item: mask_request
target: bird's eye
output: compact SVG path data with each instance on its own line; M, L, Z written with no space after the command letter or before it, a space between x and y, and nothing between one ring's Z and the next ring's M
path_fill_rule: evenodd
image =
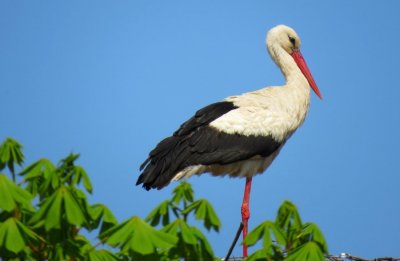
M289 40L291 43L294 48L296 45L296 41L294 37L290 36L288 36Z

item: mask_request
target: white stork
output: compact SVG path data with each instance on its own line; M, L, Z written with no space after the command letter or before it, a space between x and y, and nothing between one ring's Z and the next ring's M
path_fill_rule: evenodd
M287 83L283 86L273 86L236 96L230 96L222 101L211 104L197 111L194 116L182 124L179 129L170 136L161 141L151 152L140 168L142 172L137 181L136 185L143 184L144 188L148 190L154 188L161 189L172 181L190 177L195 174L211 173L216 176L246 177L246 183L242 207L243 237L247 235L248 228L247 224L250 215L249 208L249 199L252 177L265 171L277 155L284 144L294 132L303 122L309 109L310 99L310 86L322 100L321 94L299 50L301 42L296 32L290 27L283 25L278 25L270 30L267 34L266 43L269 53L284 75ZM247 257L247 246L243 247L243 255Z

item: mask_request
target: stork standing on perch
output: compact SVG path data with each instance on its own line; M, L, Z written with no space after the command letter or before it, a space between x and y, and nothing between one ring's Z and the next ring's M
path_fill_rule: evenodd
M284 86L273 86L236 96L231 96L220 102L211 104L197 111L194 116L182 124L178 130L171 136L164 139L150 152L148 157L140 167L141 173L135 185L143 184L144 188L148 190L154 188L161 189L172 181L190 177L195 174L210 173L215 176L245 177L246 181L242 206L243 238L248 233L249 201L252 177L265 171L277 155L284 144L294 132L303 122L309 109L310 99L310 87L322 100L322 96L299 50L301 42L296 32L290 27L283 25L278 25L267 33L266 44L270 55L282 72L287 82ZM247 246L243 246L243 256L247 256Z

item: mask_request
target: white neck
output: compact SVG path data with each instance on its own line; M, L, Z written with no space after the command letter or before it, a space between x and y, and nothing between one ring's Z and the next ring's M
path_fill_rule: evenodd
M282 72L285 78L287 86L295 86L309 89L309 84L307 80L297 65L292 56L287 53L281 46L277 45L268 45L268 50L271 56L271 57L278 66Z

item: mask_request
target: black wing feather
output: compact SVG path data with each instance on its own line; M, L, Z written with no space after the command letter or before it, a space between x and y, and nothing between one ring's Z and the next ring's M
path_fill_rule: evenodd
M198 127L203 126L211 122L225 114L230 111L238 108L232 102L222 101L224 102L219 102L211 104L197 111L194 116L180 126L178 130L174 132L173 136L180 136L187 135Z
M219 164L223 165L250 158L257 155L265 157L276 151L280 147L281 143L276 141L271 137L259 136L246 136L238 134L228 134L217 130L208 124L228 112L237 108L233 103L225 101L212 104L196 112L194 116L184 123L180 127L172 136L167 138L162 141L150 152L149 156L141 166L142 172L137 181L136 185L142 184L148 190L151 188L161 188L169 183L174 176L180 171L189 166Z

